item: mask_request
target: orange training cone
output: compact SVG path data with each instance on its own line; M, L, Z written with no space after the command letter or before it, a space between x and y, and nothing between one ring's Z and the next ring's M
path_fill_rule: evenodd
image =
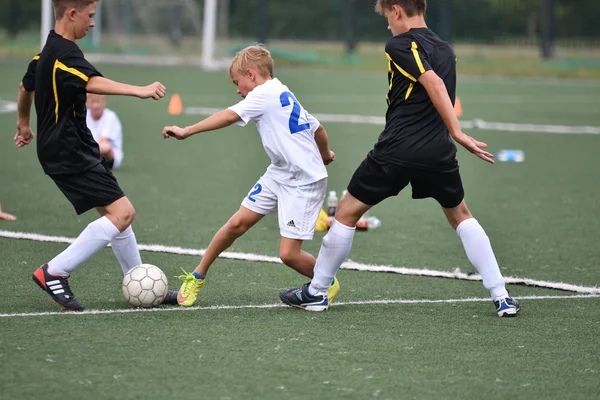
M463 110L462 105L458 96L457 95L454 108L457 117L461 117L463 114Z
M168 113L172 115L179 115L183 113L183 106L181 98L178 94L173 94L171 97L168 107Z

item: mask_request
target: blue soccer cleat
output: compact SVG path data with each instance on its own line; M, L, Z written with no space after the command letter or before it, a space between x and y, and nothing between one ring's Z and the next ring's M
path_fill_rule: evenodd
M498 300L494 300L494 305L496 306L496 310L499 317L515 317L520 310L520 305L519 301L513 298L509 295L506 297Z
M328 294L312 296L308 291L308 283L299 288L295 288L283 289L280 293L280 298L282 302L290 306L310 311L326 311L329 306Z

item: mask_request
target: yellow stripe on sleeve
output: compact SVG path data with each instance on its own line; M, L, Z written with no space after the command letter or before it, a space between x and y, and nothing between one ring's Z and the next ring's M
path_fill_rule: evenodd
M417 48L417 43L413 41L411 49L415 58L416 61L419 68L420 73L422 74L426 72L419 55Z
M406 101L409 97L414 87L414 83L410 83L409 87L406 93L405 99Z

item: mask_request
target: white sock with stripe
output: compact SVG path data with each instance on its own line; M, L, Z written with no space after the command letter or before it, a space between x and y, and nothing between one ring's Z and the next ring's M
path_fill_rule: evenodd
M139 251L135 234L130 225L126 230L122 232L110 242L113 251L120 264L124 275L132 268L143 263L142 262Z
M477 220L472 217L460 223L456 230L463 244L466 253L469 260L481 276L483 280L483 284L490 292L494 299L503 298L508 296L503 276L501 274L496 258L493 252L489 238Z
M61 253L52 259L48 264L48 272L53 275L57 275L65 277L70 275L76 268L85 262L108 244L120 233L118 229L108 218L104 216L90 223L70 246Z
M325 294L330 286L334 277L342 264L347 258L352 246L352 243L355 232L355 228L346 226L334 219L331 227L328 233L323 239L314 270L314 276L308 289L311 295Z

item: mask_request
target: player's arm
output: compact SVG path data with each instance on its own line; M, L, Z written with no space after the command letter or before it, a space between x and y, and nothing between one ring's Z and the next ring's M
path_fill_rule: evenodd
M159 82L155 82L147 86L135 86L115 81L99 76L93 76L89 78L86 87L86 91L90 93L106 95L119 95L132 96L144 99L150 98L157 100L165 96L166 92L166 88Z
M34 136L30 126L30 113L34 97L35 81L35 77L39 55L37 55L29 64L27 71L19 85L19 92L17 100L17 109L18 115L17 130L15 137L14 136L15 145L20 148L30 143Z
M34 96L34 91L27 91L21 82L19 86L19 92L17 102L18 118L17 125L17 132L14 138L15 144L19 148L29 144L32 140L34 136L30 126L30 112Z
M327 165L334 161L335 161L335 153L331 150L329 146L328 137L327 133L325 129L322 125L320 125L315 132L315 141L317 145L322 158L325 165Z
M418 79L419 83L425 88L434 106L442 118L452 137L456 141L472 153L483 160L493 164L493 155L483 149L487 147L487 144L478 141L462 132L460 125L446 87L443 81L432 69L422 74Z
M237 113L228 109L220 111L193 125L182 128L177 126L167 126L163 128L162 134L164 138L174 137L179 140L182 140L199 133L220 129L231 125L237 122L241 119Z

